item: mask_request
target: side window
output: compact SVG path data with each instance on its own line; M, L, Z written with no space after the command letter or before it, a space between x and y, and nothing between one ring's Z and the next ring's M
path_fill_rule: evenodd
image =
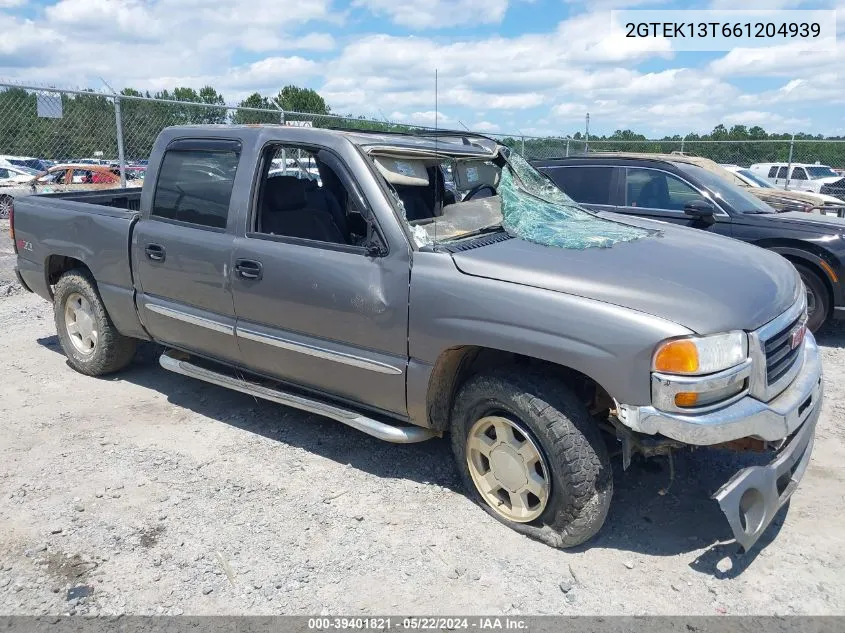
M290 145L274 145L266 148L263 160L263 173L253 216L252 232L337 244L359 245L365 243L368 225L361 215L359 207L339 176L326 161L320 158L321 152L309 148Z
M547 171L556 185L578 203L611 205L611 184L613 171L613 167L573 167L552 168Z
M230 201L240 153L233 149L175 149L166 151L161 165L155 190L152 212L153 217L165 218L212 228L226 228Z
M668 173L651 169L627 168L626 173L626 206L682 211L688 202L697 198L701 198L701 194L680 179Z
M802 167L794 167L792 171L792 176L790 177L794 180L808 180L807 175L805 169Z
M1 168L0 169L0 178L7 178L11 177L11 175L7 169Z
M72 178L71 182L75 184L83 184L92 182L92 173L90 170L86 170L74 169L72 172Z
M786 166L782 166L778 168L777 177L777 179L785 179L787 176L787 168Z
M772 166L769 171L768 174L768 178L776 178L778 168L776 167L778 166Z

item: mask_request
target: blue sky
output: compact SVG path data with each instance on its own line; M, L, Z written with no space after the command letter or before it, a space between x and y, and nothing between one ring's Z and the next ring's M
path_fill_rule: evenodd
M47 85L102 88L101 76L117 89L128 86L152 91L179 86L214 85L232 103L255 91L273 95L286 83L310 86L324 95L334 112L431 124L435 120L434 70L439 74L439 125L488 131L533 134L570 134L583 129L585 112L591 113L591 131L601 134L626 127L651 136L708 131L718 123L760 125L769 130L845 135L845 85L843 48L809 52L781 43L764 49L705 52L652 51L638 42L610 40L610 9L733 8L730 0L689 3L643 0L619 1L539 0L321 0L0 0L0 78ZM742 7L836 9L840 38L845 30L844 0L746 0Z

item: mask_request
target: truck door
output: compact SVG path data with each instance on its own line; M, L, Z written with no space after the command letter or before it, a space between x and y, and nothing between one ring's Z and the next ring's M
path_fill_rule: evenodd
M204 139L180 139L168 145L156 173L150 175L155 185L151 200L143 200L146 208L133 233L133 267L136 272L137 300L140 317L148 331L156 340L215 359L238 362L240 358L234 334L235 318L230 281L233 234L228 231L232 190L240 156L240 143L232 140Z
M233 290L237 320L237 339L247 368L318 393L325 393L365 407L402 415L406 414L405 385L410 260L406 242L378 252L365 246L385 239L375 237L364 218L369 216L368 202L339 156L326 149L273 144L265 149L261 160L258 192L244 226L235 239Z

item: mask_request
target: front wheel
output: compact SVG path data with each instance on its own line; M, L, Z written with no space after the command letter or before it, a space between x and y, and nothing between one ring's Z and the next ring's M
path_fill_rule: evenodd
M87 271L76 269L64 273L56 284L54 294L54 316L59 340L70 365L77 371L86 375L99 376L115 372L129 364L134 357L137 343L136 339L123 336L118 332L107 313L92 278Z
M808 320L806 325L810 331L816 333L826 321L830 308L830 295L826 286L822 279L814 271L807 267L800 264L794 264L804 284L806 291Z
M613 492L612 473L606 447L600 431L586 409L566 386L548 376L514 367L470 378L457 394L452 416L452 446L465 487L469 496L492 516L518 532L556 547L572 547L585 542L597 533L605 521Z

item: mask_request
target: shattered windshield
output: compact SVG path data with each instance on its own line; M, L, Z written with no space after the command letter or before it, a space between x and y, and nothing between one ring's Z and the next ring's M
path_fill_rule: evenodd
M412 238L418 247L449 243L487 233L506 232L512 236L547 246L578 249L606 247L655 235L659 232L600 217L582 208L518 154L510 152L504 160L502 155L486 157L461 157L450 160L387 156L374 156L374 163L387 181L396 206L406 221Z
M508 158L509 164L502 171L500 190L502 201L503 228L509 233L525 240L549 246L578 249L594 247L609 247L620 242L627 242L654 235L658 232L602 218L581 208L570 198L517 154L513 153Z

